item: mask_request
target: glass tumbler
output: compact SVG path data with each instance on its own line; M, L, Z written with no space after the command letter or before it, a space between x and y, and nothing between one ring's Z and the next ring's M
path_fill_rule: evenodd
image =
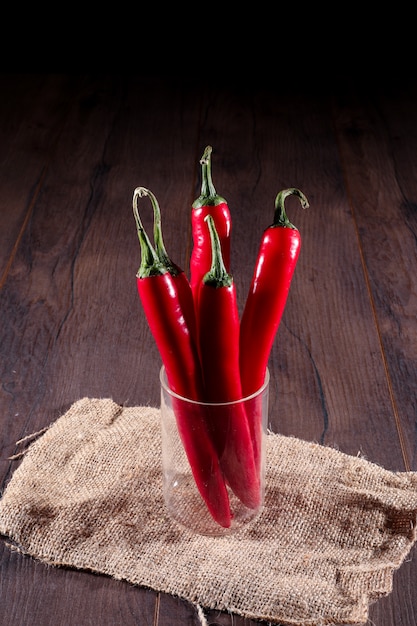
M165 505L171 518L183 527L203 535L220 536L235 532L245 527L257 518L264 506L265 483L266 443L269 391L269 371L267 370L263 386L252 395L235 402L219 403L198 402L179 396L170 389L164 366L160 370L163 491Z

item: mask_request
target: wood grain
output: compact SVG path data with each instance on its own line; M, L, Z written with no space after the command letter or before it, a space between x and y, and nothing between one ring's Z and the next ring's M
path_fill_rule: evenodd
M1 314L0 463L1 489L5 487L20 459L10 460L20 438L46 427L82 396L111 397L118 403L159 405L158 371L161 363L137 297L135 275L141 257L131 207L133 190L139 185L151 188L160 203L166 247L174 260L187 271L191 247L190 215L192 202L200 193L200 158L206 145L213 145L212 172L216 191L227 199L232 215L232 267L242 311L263 229L272 222L276 193L286 187L298 186L309 198L310 207L303 211L295 198L286 199L287 212L302 234L302 249L281 326L271 352L270 426L274 431L329 445L398 471L417 469L416 409L417 385L416 188L417 92L412 86L389 90L351 80L307 92L260 82L255 88L244 81L197 81L173 75L0 75L3 96L0 100L0 300ZM13 626L140 624L158 626L200 623L195 607L179 599L85 572L47 568L1 543L0 622ZM371 607L371 621L379 626L413 626L417 622L416 565L411 558L395 575L393 592ZM257 622L214 611L204 612L210 625L254 626ZM147 230L152 226L151 206L145 198L139 206Z

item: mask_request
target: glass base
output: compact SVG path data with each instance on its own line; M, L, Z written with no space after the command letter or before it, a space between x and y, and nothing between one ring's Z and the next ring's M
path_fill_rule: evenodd
M196 488L192 474L183 474L174 476L171 480L165 477L164 494L165 505L171 518L181 526L199 534L210 536L221 536L234 534L257 519L264 508L251 509L245 507L229 488L228 489L230 503L233 514L231 525L227 528L218 524L212 517Z

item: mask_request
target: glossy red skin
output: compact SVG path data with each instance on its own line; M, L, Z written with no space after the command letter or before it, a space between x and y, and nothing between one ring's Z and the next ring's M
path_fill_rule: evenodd
M172 402L178 429L197 487L210 513L215 521L223 527L229 528L232 520L229 498L224 477L217 452L208 430L208 418L205 408L198 404L187 403L173 396Z
M192 339L195 343L197 342L196 327L196 319L193 295L188 278L184 271L177 267L177 274L172 274L178 294L179 301L180 301L186 323L189 329Z
M208 402L232 402L242 398L242 391L239 373L239 319L236 296L235 285L216 287L202 282L199 293L198 312L199 343L206 398ZM249 508L256 508L261 502L260 477L255 463L252 439L244 404L238 402L231 410L230 406L210 407L209 417L212 436L226 480L237 497Z
M248 395L254 393L263 385L271 349L282 317L300 250L301 242L300 234L297 229L280 226L271 226L265 230L260 246L250 287L241 320L240 335L240 369L243 395Z
M187 315L184 311L181 298L179 294L177 278L167 272L163 274L141 278L137 278L137 286L143 309L149 326L157 346L166 370L167 378L171 390L184 397L194 400L201 401L203 397L202 377L198 357L197 348L187 321Z
M176 278L167 272L163 274L137 279L137 287L147 321L161 356L170 389L179 395L188 399L200 401L203 399L203 380L196 345L184 315L178 291ZM198 404L180 402L174 398L173 404L179 432L198 488L213 518L222 526L228 528L232 522L228 495L217 453L209 434L206 414Z
M204 276L210 269L212 260L212 252L210 235L205 218L208 214L212 215L217 233L220 238L223 261L227 271L230 271L230 248L231 218L229 208L225 201L215 205L206 205L192 209L191 217L193 244L190 260L190 282L195 301L197 302L198 296L198 291Z
M236 296L235 285L218 287L208 285L203 282L200 291L198 314L199 322L199 338L200 354L204 378L205 394L208 402L228 402L240 399L242 395L239 373L239 319Z

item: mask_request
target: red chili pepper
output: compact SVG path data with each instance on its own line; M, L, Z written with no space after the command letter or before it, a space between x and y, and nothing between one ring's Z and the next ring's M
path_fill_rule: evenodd
M160 353L170 387L176 394L192 400L203 400L203 383L197 348L186 319L176 277L171 274L168 267L158 256L143 228L137 207L137 201L143 192L143 188L137 188L134 193L133 208L141 251L141 264L137 273L137 287L147 321ZM199 404L188 403L184 405L174 396L174 409L179 431L197 487L212 516L221 526L230 527L231 517L229 498L216 451L208 431L207 418Z
M205 274L200 288L197 312L198 318L199 344L206 398L209 403L228 403L240 400L242 396L239 369L239 318L235 285L232 277L227 271L222 258L221 246L212 215L207 215L205 219L208 225L211 240L212 256L211 270ZM259 477L255 465L251 435L244 405L238 402L232 406L221 404L210 408L210 421L212 436L226 480L235 494L247 507L254 508L259 507L261 494Z
M270 351L282 317L295 267L299 256L301 241L300 233L288 219L284 207L284 201L287 196L294 195L298 197L303 208L309 207L307 199L302 192L295 188L289 188L278 193L275 203L274 221L264 232L260 245L251 284L241 319L240 334L240 369L243 393L250 396L264 385ZM251 404L247 412L252 439L256 466L259 468L261 461L261 440L262 432L261 403L258 401Z
M223 259L226 269L230 271L230 248L231 218L229 208L226 200L217 194L212 181L211 170L211 160L212 146L207 146L200 161L202 168L202 179L201 194L195 201L192 206L191 222L192 226L193 247L190 260L190 280L195 302L198 302L198 292L204 275L210 270L212 256L210 236L204 221L208 214L212 215L221 244Z
M301 239L298 229L289 221L284 208L284 201L287 196L294 195L298 197L303 208L307 208L309 204L304 194L296 188L290 188L279 192L276 198L275 205L274 221L264 232L261 242L249 291L241 319L240 338L240 366L243 394L248 395L253 393L263 385L271 348L280 323L288 295L290 286L300 251Z
M137 197L148 196L152 204L154 217L154 224L153 233L154 237L155 251L160 262L167 270L171 275L175 281L184 316L194 341L197 342L196 331L196 321L194 304L192 292L188 278L185 272L175 263L172 260L168 254L164 243L161 222L161 214L159 204L155 196L149 189L142 187L138 187L134 193Z

